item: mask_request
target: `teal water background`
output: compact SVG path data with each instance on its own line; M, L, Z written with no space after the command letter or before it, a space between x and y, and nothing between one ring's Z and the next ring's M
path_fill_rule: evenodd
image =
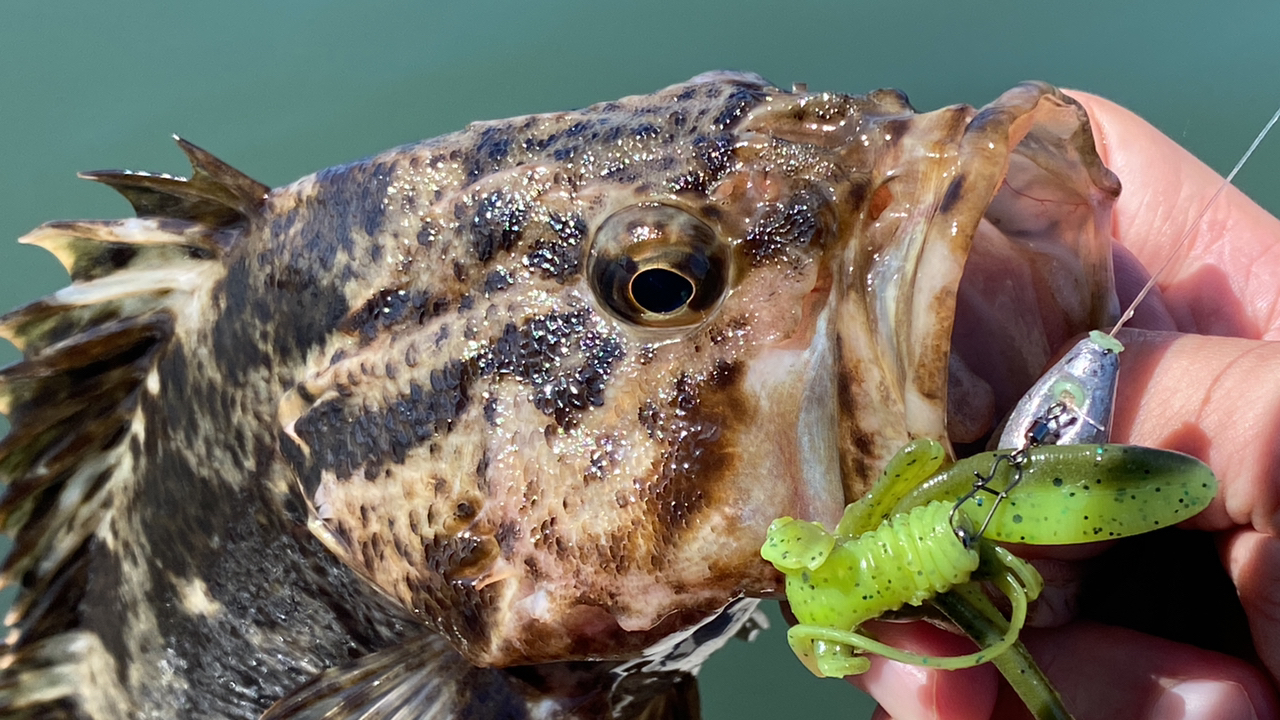
M458 129L469 121L570 108L656 89L712 68L753 70L781 85L803 80L814 90L861 92L885 86L903 88L922 111L957 102L983 104L1020 80L1035 78L1103 94L1137 111L1214 167L1225 173L1280 101L1280 4L1272 0L1202 3L1194 0L1049 2L914 0L899 2L513 2L273 1L222 0L208 3L5 0L0 7L0 308L10 308L62 286L66 276L50 255L12 241L44 220L128 215L128 207L114 192L74 178L75 171L118 167L184 173L188 170L168 135L177 132L271 186L397 145ZM870 705L841 682L817 682L790 658L777 628L750 645L737 643L703 671L706 718L867 717ZM1280 208L1279 136L1263 146L1237 183L1273 213ZM12 347L0 348L0 365L18 358Z

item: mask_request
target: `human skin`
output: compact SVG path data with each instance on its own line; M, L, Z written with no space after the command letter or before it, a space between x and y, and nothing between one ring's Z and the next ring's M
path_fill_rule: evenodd
M1220 479L1220 493L1209 508L1182 527L1213 534L1221 563L1237 589L1259 659L1251 662L1129 630L1077 619L1051 629L1025 631L1023 638L1078 720L1121 718L1274 718L1280 716L1275 690L1280 669L1280 411L1280 222L1236 189L1228 188L1195 229L1159 279L1160 294L1148 301L1121 338L1125 342L1112 441L1180 450L1205 460ZM1122 303L1135 294L1144 274L1133 259L1154 270L1161 266L1221 183L1221 177L1132 112L1093 95L1072 93L1088 110L1102 158L1124 183L1113 220ZM876 718L973 720L1024 716L1026 711L991 665L950 673L875 659L871 672L850 679L882 703ZM966 641L923 623L879 626L880 639L917 652L958 655L972 648ZM1072 548L1036 554L1075 562L1100 550ZM1181 582L1196 583L1198 575L1222 570L1210 567L1180 567Z

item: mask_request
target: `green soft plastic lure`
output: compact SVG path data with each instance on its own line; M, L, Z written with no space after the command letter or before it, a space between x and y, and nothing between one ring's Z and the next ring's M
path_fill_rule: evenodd
M980 454L944 468L945 450L934 440L917 440L896 454L879 481L865 497L849 505L834 532L802 519L780 518L771 524L761 554L786 576L786 595L798 623L787 633L792 650L816 675L832 677L863 673L869 666L867 651L904 662L957 670L991 660L1016 642L1029 602L1037 596L1043 583L1032 566L991 542L997 540L1041 544L1067 544L1130 536L1179 522L1204 509L1216 493L1217 482L1205 464L1180 453L1120 445L1064 445ZM857 632L860 624L906 605L918 605L965 582L990 580L1010 599L1012 610L1008 630L999 641L968 655L953 657L922 656L893 648Z

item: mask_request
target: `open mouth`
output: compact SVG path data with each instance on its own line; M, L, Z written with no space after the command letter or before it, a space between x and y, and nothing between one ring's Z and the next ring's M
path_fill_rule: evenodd
M958 289L948 368L947 437L955 448L982 447L1024 393L1050 363L1078 334L1105 324L1098 312L1085 312L1085 300L1072 292L1104 280L1091 279L1081 260L1066 253L1053 238L1024 243L1021 238L1013 240L993 221L984 217L976 234ZM1015 192L1006 183L1001 192Z
M1120 184L1098 157L1083 108L1048 85L1029 83L1013 88L982 110L958 106L884 123L883 137L897 137L876 155L869 201L836 260L836 297L838 432L840 467L847 499L859 498L891 456L913 437L932 437L962 448L982 443L1057 353L1074 335L1109 325L1117 313L1111 273L1110 210ZM851 158L864 151L855 146L846 151Z

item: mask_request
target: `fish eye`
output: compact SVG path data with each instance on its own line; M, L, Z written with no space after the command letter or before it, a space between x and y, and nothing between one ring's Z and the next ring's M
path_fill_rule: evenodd
M654 203L627 207L606 218L594 234L588 261L588 274L593 292L607 310L623 321L651 327L687 327L702 323L718 305L728 287L730 254L727 245L707 223L678 208Z
M655 267L641 271L631 278L630 291L631 296L639 306L650 312L657 314L668 314L678 310L688 303L694 292L693 282L675 270L662 267Z

